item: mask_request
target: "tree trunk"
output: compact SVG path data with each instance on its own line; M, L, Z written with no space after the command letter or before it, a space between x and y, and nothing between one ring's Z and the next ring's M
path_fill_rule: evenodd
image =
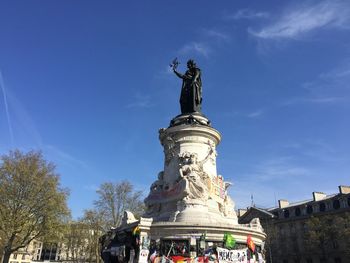
M99 246L99 242L98 237L95 244L95 249L96 263L100 263L100 259Z
M12 254L11 251L9 251L5 250L3 255L3 259L2 263L8 263L11 255Z

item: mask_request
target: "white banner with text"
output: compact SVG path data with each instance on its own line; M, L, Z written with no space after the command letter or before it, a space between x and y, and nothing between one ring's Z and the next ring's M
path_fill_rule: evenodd
M223 248L217 247L218 259L219 263L248 263L249 261L247 258L247 249L231 250L230 250Z

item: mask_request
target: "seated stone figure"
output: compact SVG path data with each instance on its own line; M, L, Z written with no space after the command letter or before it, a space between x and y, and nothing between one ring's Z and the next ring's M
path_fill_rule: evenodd
M158 180L154 181L150 187L150 191L153 192L159 191L163 190L164 183L163 179L164 175L164 172L162 171L158 173Z
M193 199L208 200L208 189L205 183L205 180L208 176L204 171L197 159L197 155L194 153L185 153L180 156L180 162L179 175L180 173L179 182L184 184L184 189L185 199Z

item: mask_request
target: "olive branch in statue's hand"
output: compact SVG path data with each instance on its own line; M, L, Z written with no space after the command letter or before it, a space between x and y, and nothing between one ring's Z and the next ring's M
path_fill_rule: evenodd
M175 58L170 65L171 69L172 68L175 72L177 68L180 63L181 62L178 62L177 58Z

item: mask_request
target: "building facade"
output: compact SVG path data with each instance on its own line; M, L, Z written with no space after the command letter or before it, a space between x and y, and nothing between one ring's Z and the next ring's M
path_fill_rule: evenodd
M37 241L38 240L33 240L33 241L29 243L29 245L24 248L22 248L17 251L10 256L9 263L30 263L34 261L40 261L43 249L43 242Z
M96 263L100 262L99 249L99 238L102 234L101 231L97 231L92 229L84 223L76 222L71 222L67 231L64 237L60 242L42 242L38 240L32 240L26 248L22 248L10 255L9 263L28 263L51 262L69 262L73 263L82 262Z
M245 211L239 211L239 223L249 222L253 218L259 218L267 234L266 247L267 261L275 263L314 263L319 262L346 263L350 262L350 186L339 186L339 192L335 194L329 195L319 192L313 192L313 199L292 203L290 203L286 200L278 200L278 207L267 209L263 209L252 207Z

